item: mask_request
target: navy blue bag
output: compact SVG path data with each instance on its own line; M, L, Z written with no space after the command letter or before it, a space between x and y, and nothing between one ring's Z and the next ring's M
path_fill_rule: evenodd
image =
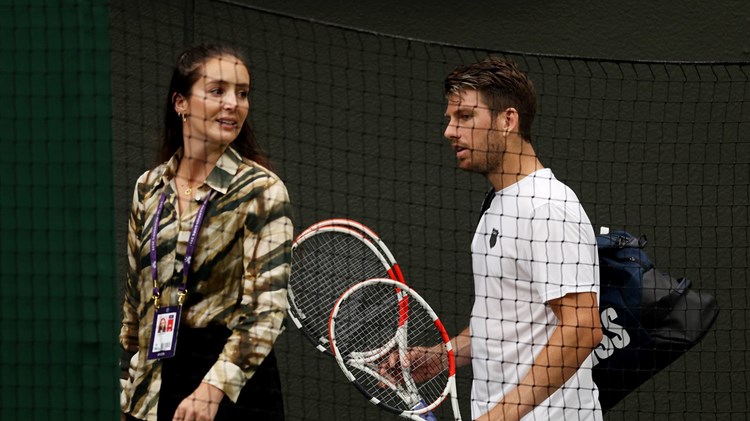
M702 339L716 320L719 310L716 300L709 294L691 289L691 281L686 278L674 279L669 274L658 271L643 249L647 241L644 235L637 238L623 230L597 236L601 278L600 297L600 309L604 337L601 344L593 352L594 363L593 378L599 389L602 409L606 412L632 391L683 354Z

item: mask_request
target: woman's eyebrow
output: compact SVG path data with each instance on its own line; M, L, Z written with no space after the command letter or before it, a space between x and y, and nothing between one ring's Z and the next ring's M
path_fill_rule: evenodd
M242 87L246 87L246 88L250 86L250 85L251 84L242 82L243 83L236 83L232 82L222 79L216 79L208 77L205 77L206 83L232 84L234 84L237 86Z

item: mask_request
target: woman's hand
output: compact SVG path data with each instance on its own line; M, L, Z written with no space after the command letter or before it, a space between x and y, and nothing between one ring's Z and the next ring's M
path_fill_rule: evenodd
M218 410L219 405L224 396L224 392L220 389L207 383L201 383L197 389L180 403L174 414L173 421L213 421Z

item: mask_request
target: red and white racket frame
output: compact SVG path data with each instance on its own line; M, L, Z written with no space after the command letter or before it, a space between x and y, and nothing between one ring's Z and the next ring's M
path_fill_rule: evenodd
M322 232L337 232L350 235L362 241L376 255L383 265L390 278L400 283L405 284L404 276L398 263L389 249L376 233L366 226L354 220L342 218L333 218L313 224L300 233L295 239L292 246L292 254L295 249L308 238ZM288 312L290 318L295 325L313 344L318 350L332 356L332 352L327 341L327 334L316 338L314 333L309 331L302 322L305 312L296 306L294 292L293 278L290 278L290 283L287 290ZM403 303L408 311L408 300ZM292 277L294 268L292 267Z
M374 278L357 283L351 287L339 298L334 306L330 316L328 329L330 346L334 357L347 378L359 390L374 404L396 413L405 418L421 421L425 420L424 415L439 407L449 394L455 421L461 421L455 378L456 369L455 354L447 331L432 307L412 288L401 282L385 278ZM376 360L393 351L395 346L405 347L405 338L408 319L408 306L401 303L409 301L413 306L415 301L427 311L440 334L447 355L448 365L448 374L446 384L438 399L428 403L420 409L403 411L397 408L390 407L374 397L356 382L356 377L348 370L350 365L368 373L387 385L390 381L384 378L378 373L365 367L365 363ZM399 326L395 337L379 349L360 352L354 354L360 361L345 360L337 348L335 332L336 328L336 319L341 303L358 290L377 283L390 285L397 291L399 302ZM414 383L407 371L404 380L407 385ZM409 397L401 397L406 401L414 399ZM398 349L401 356L405 349Z

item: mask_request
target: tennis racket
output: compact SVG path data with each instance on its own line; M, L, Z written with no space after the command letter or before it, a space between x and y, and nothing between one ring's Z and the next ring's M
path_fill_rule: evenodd
M361 281L372 278L389 278L403 282L403 276L396 260L376 233L361 223L352 220L339 218L322 221L312 225L302 232L294 241L292 247L292 271L288 284L287 297L290 318L298 329L322 352L331 355L328 339L328 320L332 309L337 299L350 287Z
M371 402L389 411L414 420L435 419L427 418L450 394L454 420L461 421L455 382L455 357L449 336L439 318L430 306L416 291L404 284L391 279L377 278L363 281L346 290L334 305L329 321L329 341L336 361L347 377Z

